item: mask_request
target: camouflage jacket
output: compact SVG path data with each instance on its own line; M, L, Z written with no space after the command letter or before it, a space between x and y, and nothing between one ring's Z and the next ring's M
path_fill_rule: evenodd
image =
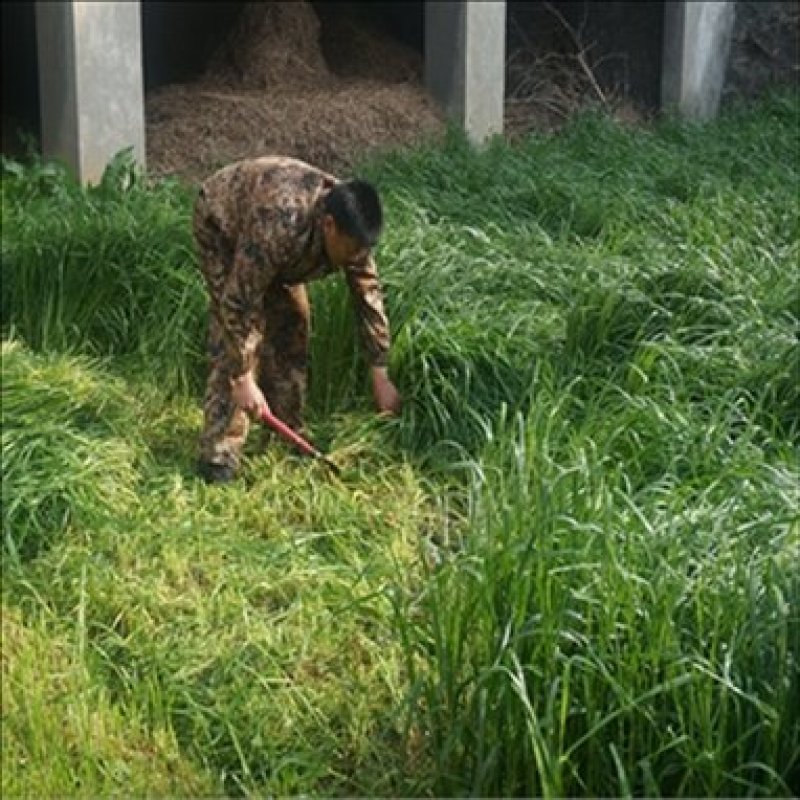
M263 298L274 281L287 285L306 283L332 274L338 269L329 262L324 248L321 220L323 214L321 199L337 183L337 179L301 161L285 157L264 157L231 164L211 176L202 184L194 211L194 232L201 254L201 264L209 290L212 310L226 334L226 351L232 374L242 374L254 366L257 348L262 336ZM390 333L375 263L371 257L362 264L345 266L343 270L355 306L357 322L368 361L373 367L386 365L390 341Z

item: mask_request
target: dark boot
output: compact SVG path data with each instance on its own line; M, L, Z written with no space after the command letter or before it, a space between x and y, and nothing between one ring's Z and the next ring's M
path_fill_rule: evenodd
M198 461L198 473L205 482L209 484L224 484L232 482L235 479L236 471L234 467L228 464L220 464L203 461Z

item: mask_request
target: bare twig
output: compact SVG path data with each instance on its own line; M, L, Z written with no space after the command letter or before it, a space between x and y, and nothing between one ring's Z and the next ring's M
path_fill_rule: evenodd
M586 60L585 55L593 45L588 47L584 46L581 37L585 22L581 26L580 30L576 32L559 11L549 2L544 2L543 5L552 15L556 17L568 33L574 44L577 51L575 57L585 74L595 92L603 105L608 106L608 102L604 93L596 80L592 70Z

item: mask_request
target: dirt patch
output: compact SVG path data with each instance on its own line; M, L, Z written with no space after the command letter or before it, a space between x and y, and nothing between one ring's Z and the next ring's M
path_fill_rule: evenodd
M359 159L372 152L440 136L445 128L444 116L420 86L421 67L415 54L375 32L361 30L353 23L341 22L323 55L319 20L309 2L247 3L229 36L212 58L205 74L193 83L166 86L149 93L146 99L146 127L149 171L156 176L177 175L196 182L226 163L245 157L278 153L297 157L336 173L344 173Z

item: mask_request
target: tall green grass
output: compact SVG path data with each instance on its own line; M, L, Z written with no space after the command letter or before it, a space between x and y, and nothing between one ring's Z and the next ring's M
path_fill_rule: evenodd
M394 335L391 369L407 403L400 419L374 419L345 286L332 281L315 286L310 428L343 468L340 480L276 445L263 456L250 449L241 483L224 489L204 487L193 475L201 387L204 301L188 234L190 192L172 183L149 187L122 160L111 166L104 189L81 190L50 165L4 163L3 305L4 613L24 646L4 655L4 793L57 792L109 793L139 772L138 747L159 752L143 792L440 796L790 796L800 787L800 453L800 176L797 96L779 93L701 127L668 120L632 131L598 115L576 119L562 135L474 150L455 133L445 144L384 156L361 169L383 190L388 226L378 254ZM53 715L67 735L60 747L50 721L5 699L31 693L43 709L53 682L37 691L31 652L68 653L75 674ZM80 745L87 698L95 698L107 733ZM119 719L136 731L135 753L117 737ZM57 674L64 657L47 655L43 672Z
M441 794L516 795L678 794L685 795L785 794L800 783L800 614L798 486L800 320L797 104L785 97L763 107L761 115L733 114L709 130L671 124L631 134L595 116L576 123L563 139L532 140L510 154L501 146L463 164L456 153L400 155L389 171L426 175L423 185L398 186L396 200L425 241L409 253L407 227L397 229L397 257L406 271L395 291L412 296L404 330L420 417L399 435L428 454L434 441L451 441L468 476L468 522L460 553L399 609L417 694L412 717L432 740Z
M381 163L373 174L387 186L393 215L383 250L398 344L397 360L424 409L413 429L425 451L438 439L453 439L468 447L481 442L482 419L497 413L502 405L523 409L530 400L529 388L538 363L554 365L562 384L636 370L636 361L654 348L669 348L682 367L674 387L688 391L743 390L790 439L798 435L797 320L800 315L795 264L800 256L800 230L797 217L796 113L791 99L777 99L757 118L735 113L707 131L669 123L656 130L626 131L596 116L579 120L562 139L532 139L511 151L500 142L479 156L469 156L465 143L455 140L446 151L418 151ZM671 182L684 186L680 195Z
M621 396L604 398L602 426L593 420L577 426L568 419L566 406L543 386L534 412L508 420L474 466L470 484L468 534L460 540L460 550L398 609L398 622L408 638L416 707L438 757L439 793L487 796L665 795L720 796L785 793L796 779L800 746L798 665L800 528L797 516L798 467L791 452L769 461L748 436L730 441L722 418L711 423ZM672 467L677 450L694 469L689 476ZM644 483L634 473L655 468L644 460L659 462L659 473ZM412 608L422 624L408 626ZM642 433L649 429L654 438L648 446Z
M190 190L170 181L150 188L125 151L109 164L98 186L82 187L58 164L33 162L27 169L16 162L3 160L3 235L2 327L6 334L12 331L35 349L123 357L129 370L140 364L163 386L185 391L198 389L202 367L205 296L195 263L190 230Z

